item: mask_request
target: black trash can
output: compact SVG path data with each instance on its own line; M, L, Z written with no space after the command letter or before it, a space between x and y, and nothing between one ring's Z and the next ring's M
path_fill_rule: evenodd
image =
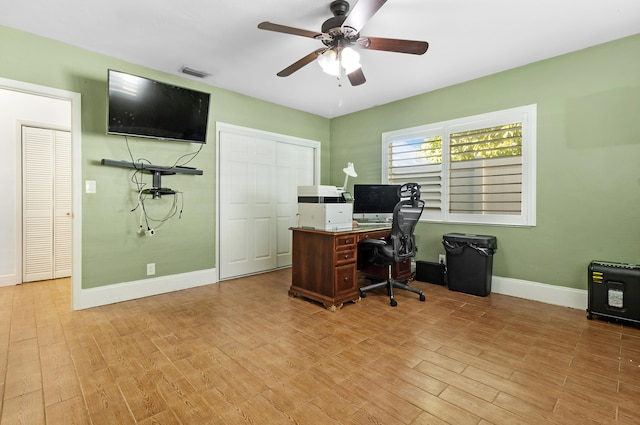
M446 251L448 288L452 290L480 296L487 296L491 291L491 285L493 262L493 255L497 247L497 241L495 236L450 233L443 235L443 245Z

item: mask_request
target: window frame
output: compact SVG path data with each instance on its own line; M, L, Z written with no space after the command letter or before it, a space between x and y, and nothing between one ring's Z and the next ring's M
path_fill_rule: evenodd
M536 225L536 200L537 104L523 106L465 117L382 133L382 183L389 184L389 152L390 144L422 138L429 138L440 135L442 139L442 156L440 180L441 189L440 210L426 208L420 221L448 223L514 226L527 226L531 227ZM453 213L449 211L449 162L450 134L510 124L517 122L522 123L522 173L521 210L520 214L471 214Z

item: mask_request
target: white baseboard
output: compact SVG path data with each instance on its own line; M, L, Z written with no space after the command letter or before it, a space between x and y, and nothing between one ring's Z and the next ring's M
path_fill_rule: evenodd
M586 310L588 306L588 291L577 289L523 280L496 276L492 276L491 290L493 292L516 297L533 300L550 304L573 308Z
M74 297L77 301L76 306L74 303L73 309L77 310L100 306L175 291L211 284L217 283L217 274L216 269L209 269L185 273L121 283L95 288L85 289L81 289L78 298Z
M198 271L121 283L95 288L80 290L77 305L73 305L75 310L83 309L120 302L211 284L217 283L217 275L216 268ZM492 276L491 292L572 308L586 310L588 301L588 291L536 282L497 276Z
M18 280L16 275L8 275L6 276L0 276L0 287L10 286L19 284Z

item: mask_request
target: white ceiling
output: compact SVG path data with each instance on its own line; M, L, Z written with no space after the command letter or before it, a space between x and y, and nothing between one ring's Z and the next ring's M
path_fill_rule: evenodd
M431 44L427 53L421 56L378 51L361 50L361 61L367 82L354 88L345 80L340 88L336 78L323 73L317 63L311 63L287 78L276 77L276 73L323 45L318 40L256 29L262 20L318 32L322 23L332 16L329 7L330 0L76 0L5 0L0 2L0 24L12 27L176 75L186 66L211 73L204 81L208 84L330 118L415 95L623 37L640 32L640 0L389 0L360 31L363 36L424 40Z

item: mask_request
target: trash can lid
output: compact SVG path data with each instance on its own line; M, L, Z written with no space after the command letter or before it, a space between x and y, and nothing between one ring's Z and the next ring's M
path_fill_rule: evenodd
M487 235L464 234L462 233L449 233L443 235L443 240L453 243L464 244L473 244L477 246L485 248L489 248L495 250L497 249L497 240L495 236Z

